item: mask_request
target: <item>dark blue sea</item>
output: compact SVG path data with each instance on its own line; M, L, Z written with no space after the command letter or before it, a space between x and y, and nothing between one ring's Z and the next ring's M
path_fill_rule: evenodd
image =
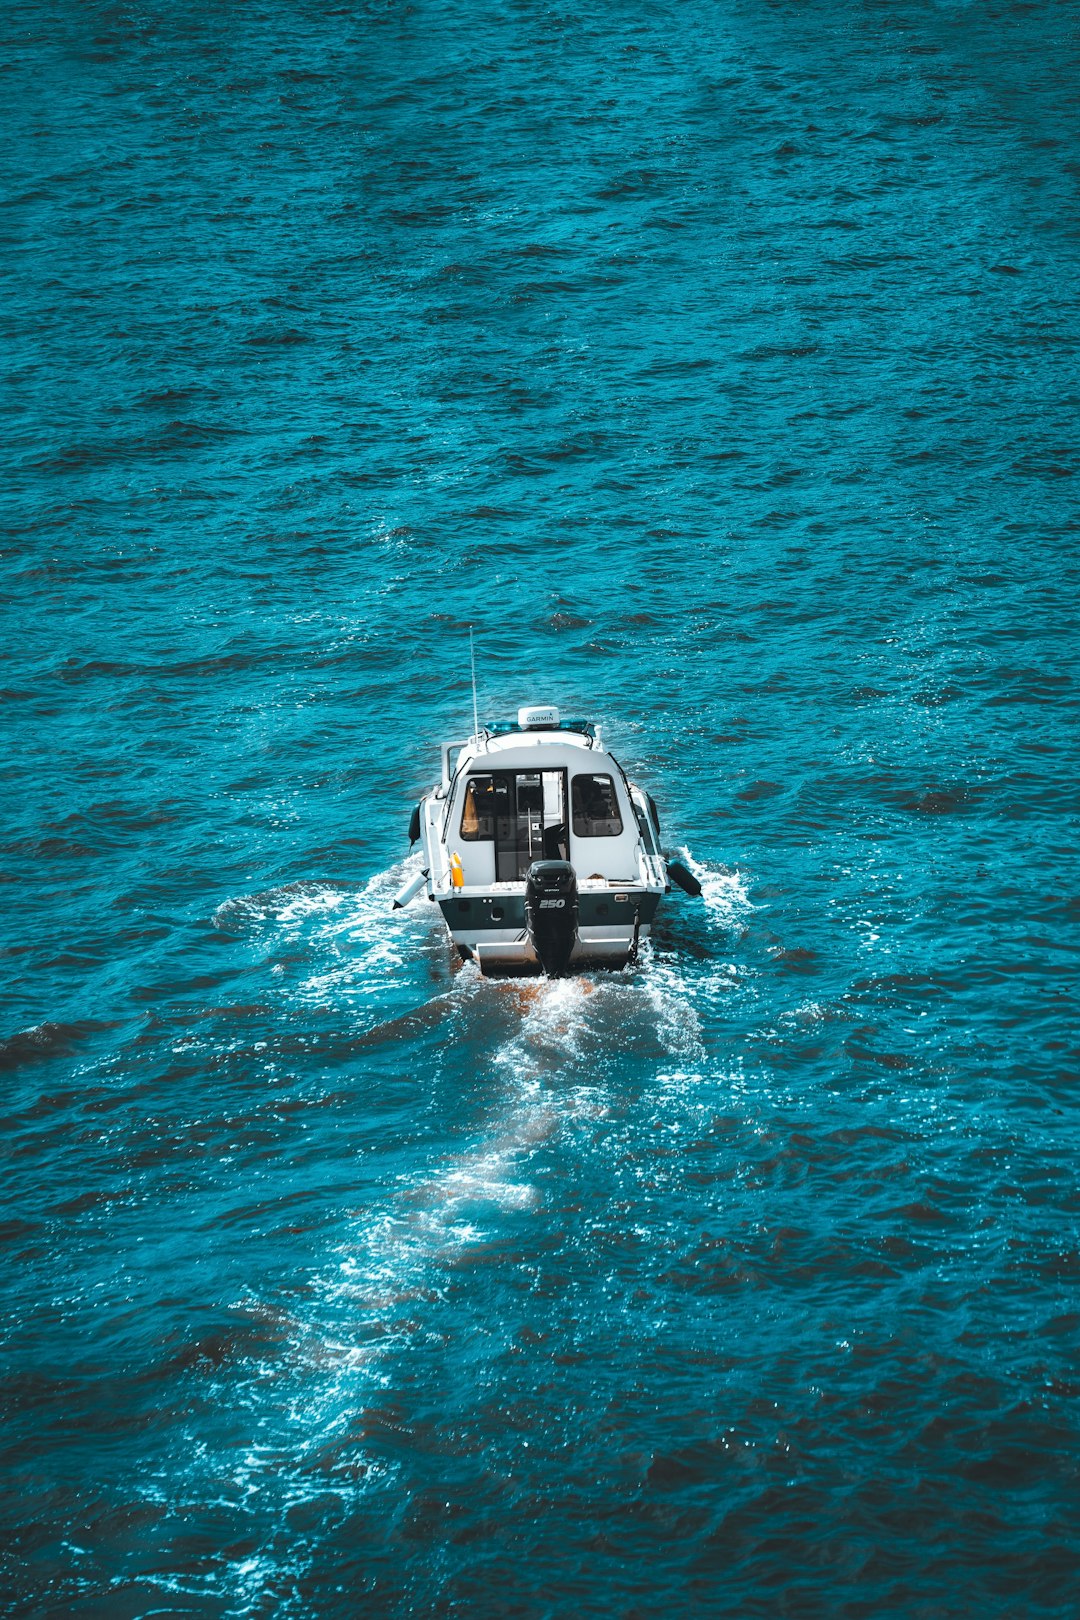
M404 1620L774 1620L1073 1620L1080 1608L1080 1290L1077 685L1080 638L1080 4L1075 0L412 0L255 0L246 4L16 0L2 20L2 560L0 1609L37 1620ZM603 723L609 746L658 801L665 839L703 878L700 901L673 894L637 967L547 983L487 981L450 951L435 906L388 907L409 872L409 810L438 775L440 739L470 730L469 625L475 628L481 718L548 701Z

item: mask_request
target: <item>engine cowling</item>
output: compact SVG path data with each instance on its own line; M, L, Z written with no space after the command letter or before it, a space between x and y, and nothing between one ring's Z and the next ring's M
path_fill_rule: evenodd
M577 938L578 924L578 892L575 870L569 862L558 860L545 860L532 863L526 874L525 915L527 933L544 973L549 977L559 977L565 973Z

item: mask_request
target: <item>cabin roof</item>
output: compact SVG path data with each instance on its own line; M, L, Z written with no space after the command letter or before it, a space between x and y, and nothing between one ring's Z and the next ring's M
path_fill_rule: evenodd
M589 740L584 734L562 731L537 731L516 731L505 734L487 737L483 745L483 752L505 752L542 747L556 751L567 749L593 751Z
M608 754L592 745L584 736L562 732L536 732L513 733L469 742L459 755L458 770L525 768L529 770L585 767L590 764L596 769L610 771L614 768Z

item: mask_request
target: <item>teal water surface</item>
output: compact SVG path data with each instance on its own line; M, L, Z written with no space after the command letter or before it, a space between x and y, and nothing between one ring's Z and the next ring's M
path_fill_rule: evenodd
M380 1617L1070 1617L1076 1614L1080 1433L1080 1197L1077 1192L1076 855L1079 8L1072 0L670 0L657 6L460 3L30 4L7 9L3 58L4 428L3 1082L2 1591L12 1616ZM437 776L439 741L469 725L468 626L475 625L482 713L548 700L594 717L704 881L701 902L673 896L637 969L533 986L487 981L457 963L424 903L393 914L412 802Z

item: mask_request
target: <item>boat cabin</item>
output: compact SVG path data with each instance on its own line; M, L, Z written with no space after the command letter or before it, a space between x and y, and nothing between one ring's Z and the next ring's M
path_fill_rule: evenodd
M568 860L583 878L593 876L628 882L637 869L636 851L642 831L620 767L586 735L540 730L490 737L463 750L450 788L443 835L445 846L459 854L465 887L523 883L529 867L537 860Z

